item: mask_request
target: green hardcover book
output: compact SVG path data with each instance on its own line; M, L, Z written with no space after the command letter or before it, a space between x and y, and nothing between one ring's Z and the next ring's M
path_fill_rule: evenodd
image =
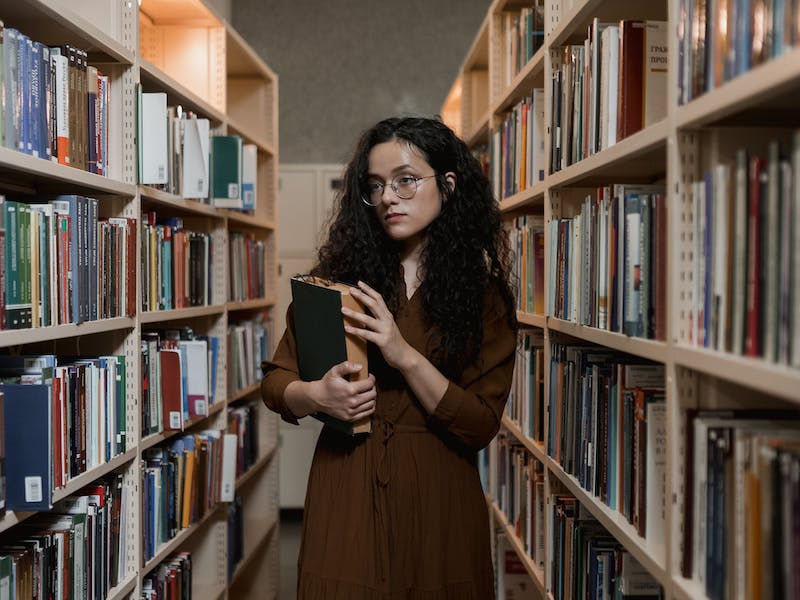
M212 136L211 151L211 202L214 206L225 208L242 209L243 205L241 189L242 175L242 139L238 136L219 136Z
M362 380L368 377L366 342L355 336L346 334L341 309L343 305L359 312L364 312L363 306L350 294L348 285L308 276L299 276L291 279L291 284L299 374L303 381L315 381L321 379L330 368L346 360L362 365L361 372L351 376L351 380ZM314 417L348 435L367 433L371 432L371 418L366 418L355 423L346 422L317 412Z

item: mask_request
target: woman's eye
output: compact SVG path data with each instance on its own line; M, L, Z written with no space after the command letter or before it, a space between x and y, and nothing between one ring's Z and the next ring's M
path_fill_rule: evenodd
M405 175L406 176L401 176L397 178L396 182L400 185L408 185L412 183L415 179L413 176Z

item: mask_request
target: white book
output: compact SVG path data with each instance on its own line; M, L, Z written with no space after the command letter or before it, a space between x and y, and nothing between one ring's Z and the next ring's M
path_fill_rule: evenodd
M60 48L52 48L50 56L55 68L56 119L57 153L51 156L52 161L70 164L71 159L69 155L69 114L70 110L69 99L69 58L62 54Z
M243 210L255 210L257 198L256 194L257 190L257 148L255 144L243 144L242 149L242 192Z
M185 198L204 199L208 198L209 174L209 157L210 153L209 140L209 120L197 118L193 116L183 120L183 151L182 155L183 169L182 193Z
M730 199L730 166L723 163L715 166L713 173L714 180L713 189L714 202L713 245L713 302L711 308L711 320L712 326L711 337L713 345L717 350L725 351L727 346L728 325L726 321L727 308L729 300L727 296L727 281L730 258L727 254L728 248L728 223Z
M223 437L223 452L221 482L220 497L220 501L225 502L232 502L234 499L235 491L236 469L238 442L237 435L233 434L225 434Z
M208 346L206 340L181 340L177 343L184 352L186 361L185 368L187 374L186 383L186 395L188 402L189 414L190 418L208 415L208 399L209 395L208 384Z
M601 96L601 105L600 118L602 139L601 148L607 148L615 144L617 128L617 107L619 60L619 27L615 25L603 29L602 36Z
M668 23L664 21L647 21L645 26L644 49L644 127L649 126L665 118L667 113L668 79Z
M146 184L168 184L168 164L167 97L166 93L147 93L141 92L139 99L139 131L140 135L138 147L140 164L139 183Z

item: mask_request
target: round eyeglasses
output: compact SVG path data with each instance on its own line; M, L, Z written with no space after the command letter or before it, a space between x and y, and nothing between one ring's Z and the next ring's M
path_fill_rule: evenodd
M415 177L411 175L396 175L388 184L394 192L398 198L406 200L413 198L417 192L418 186L418 182L426 179L436 177L436 174L423 177ZM367 205L373 207L378 205L381 201L387 184L379 180L371 179L366 181L361 197L362 201Z

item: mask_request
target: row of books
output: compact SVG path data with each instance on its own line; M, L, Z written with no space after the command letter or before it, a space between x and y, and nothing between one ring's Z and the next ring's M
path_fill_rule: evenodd
M51 512L37 514L13 529L13 537L8 537L0 546L0 589L8 598L78 598L90 600L101 600L107 597L109 591L126 577L128 560L126 534L132 508L129 503L130 492L123 483L121 474L112 474L58 503Z
M235 484L236 437L221 430L209 429L177 437L167 446L148 449L144 452L143 491L143 536L145 561L151 559L162 545L176 536L178 532L197 522L219 503L232 501Z
M546 170L545 157L545 95L543 89L534 89L511 109L497 129L492 132L490 148L491 158L491 179L495 196L499 201L531 187L538 182L543 181Z
M585 325L638 337L664 340L666 333L666 204L663 186L612 185L598 188L596 197L587 196L580 206L579 214L571 218L553 219L550 223L550 258L549 271L551 275L548 314Z
M107 356L83 359L64 358L53 355L0 356L0 391L2 395L2 410L4 446L1 459L5 466L5 484L2 495L5 508L12 510L49 510L52 506L53 490L65 486L69 481L125 452L127 442L126 419L126 369L124 356Z
M181 217L159 219L154 211L147 211L142 222L142 311L167 310L213 304L213 241L211 233L186 230Z
M665 551L666 481L666 431L665 370L661 364L641 364L643 360L623 356L601 347L569 346L554 344L552 350L550 373L549 423L547 452L586 490L612 509L620 512L646 541L651 555L663 558Z
M230 262L230 292L229 301L240 302L245 300L263 298L266 292L265 280L266 254L265 242L257 238L253 233L237 231L230 231L229 236Z
M555 600L565 600L573 598L598 598L641 599L663 597L663 591L658 583L588 512L571 494L552 494L550 501L553 525L551 545L553 560L551 564L551 575L552 595Z
M618 141L665 118L667 102L668 30L666 21L644 21L624 20L614 23L604 23L595 18L588 28L587 37L582 45L564 46L553 67L552 82L553 109L551 113L551 171L556 172L613 145Z
M250 400L243 404L228 408L228 431L235 436L237 441L236 446L235 476L238 478L248 471L251 466L255 464L259 457L258 400Z
M145 93L138 89L138 154L139 161L138 181L169 193L201 201L218 207L252 211L256 206L257 174L257 148L255 144L245 144L240 136L217 134L210 130L209 120L184 111L181 106L167 106L167 94L162 92Z
M544 339L542 330L529 328L520 331L517 344L515 365L512 385L506 407L506 414L510 420L519 426L524 436L543 444L545 427L544 366Z
M697 345L800 367L800 236L797 230L800 214L800 131L794 131L789 154L784 153L778 140L769 142L766 156L741 148L736 153L734 162L714 164L702 180L691 184L693 202L690 210L693 227L694 286L689 328L690 338Z
M514 257L513 270L515 279L518 283L516 294L516 309L524 312L540 315L544 314L544 258L545 236L543 218L537 215L523 215L512 220L508 229L511 249Z
M800 43L800 6L794 0L680 0L678 7L678 101L683 104L768 61L790 51Z
M142 581L141 600L192 600L192 557L190 552L180 552L161 563L146 575Z
M749 598L777 599L791 596L800 579L797 569L800 516L800 489L797 484L800 472L800 423L795 412L752 410L690 410L685 413L686 423L684 445L687 467L684 471L684 505L681 574L700 583L711 600Z
M534 584L523 563L510 543L504 530L497 528L494 533L495 593L496 600L535 600L539 597Z
M190 420L207 416L211 405L215 403L219 354L219 339L213 336L198 335L187 328L179 330L143 331L141 341L142 363L142 434L146 435L171 430L182 430Z
M0 141L4 147L11 148L27 154L102 175L108 173L108 115L110 78L88 63L88 51L68 45L49 47L10 27L5 27L0 20L0 122Z
M537 567L544 568L545 554L545 508L546 504L544 470L542 463L535 459L525 447L512 436L502 431L495 440L495 466L496 480L493 484L493 494L492 498L511 526L527 555Z
M98 217L98 200L76 195L62 195L54 198L14 199L0 195L0 250L4 267L0 272L0 291L4 296L0 306L0 328L15 329L50 326L123 316L135 314L136 220L128 217L112 218Z
M517 12L510 10L501 13L500 24L503 48L506 50L502 54L505 60L503 74L503 87L509 86L514 78L531 59L543 44L545 35L545 13L544 0L533 0L529 6L520 8Z
M267 316L262 314L248 320L243 320L230 324L228 328L228 390L229 396L234 396L241 390L249 388L261 380L261 363L270 357L271 350L274 346L274 322L271 314Z

